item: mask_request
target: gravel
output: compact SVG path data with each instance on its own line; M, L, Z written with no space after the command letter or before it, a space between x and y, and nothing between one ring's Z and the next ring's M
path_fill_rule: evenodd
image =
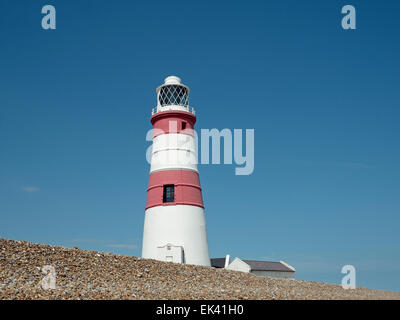
M344 290L341 286L319 282L261 277L250 274L208 267L178 264L101 252L30 243L31 242L0 239L0 299L165 299L289 299L400 299L400 292L395 292L362 288ZM46 265L54 266L56 273L55 289L43 289L41 283L45 275L41 270Z

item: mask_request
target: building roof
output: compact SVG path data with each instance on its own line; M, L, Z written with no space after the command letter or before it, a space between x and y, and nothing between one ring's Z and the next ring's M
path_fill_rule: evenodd
M251 260L241 260L243 261L249 265L251 269L251 271L269 271L290 272L294 272L296 271L286 264L282 262L261 261ZM211 266L217 268L224 268L225 262L225 258L214 258L212 259L211 260Z
M280 262L261 261L249 260L242 260L245 262L250 265L252 271L277 271L288 272L292 272L294 271L282 263Z
M217 268L224 268L225 264L225 258L212 258L211 261L211 266Z

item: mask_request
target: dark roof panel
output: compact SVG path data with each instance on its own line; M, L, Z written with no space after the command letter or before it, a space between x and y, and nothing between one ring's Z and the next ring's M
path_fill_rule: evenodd
M246 263L251 267L251 271L271 271L290 272L294 272L294 271L281 262L262 261L250 260L241 260ZM214 258L212 259L211 260L211 266L217 268L224 268L225 262L225 258Z
M224 268L225 264L225 258L212 258L211 261L211 266L217 268Z
M261 261L249 260L242 260L245 262L249 265L250 265L252 271L275 271L290 272L294 272L294 271L285 265L280 262Z

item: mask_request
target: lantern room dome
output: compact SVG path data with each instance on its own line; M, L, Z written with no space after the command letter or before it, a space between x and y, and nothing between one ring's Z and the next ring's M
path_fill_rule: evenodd
M179 77L175 76L168 76L166 79L165 77L164 84L181 84L181 79Z

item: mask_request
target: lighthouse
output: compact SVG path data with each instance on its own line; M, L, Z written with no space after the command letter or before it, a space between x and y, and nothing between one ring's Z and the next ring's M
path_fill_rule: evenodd
M142 257L171 262L210 266L210 262L202 193L197 165L197 146L195 142L194 125L196 121L195 111L189 104L189 88L181 83L181 78L174 76L170 76L165 79L163 84L156 89L157 99L157 106L152 109L151 122L153 126L153 139L150 172L147 194L142 251Z

